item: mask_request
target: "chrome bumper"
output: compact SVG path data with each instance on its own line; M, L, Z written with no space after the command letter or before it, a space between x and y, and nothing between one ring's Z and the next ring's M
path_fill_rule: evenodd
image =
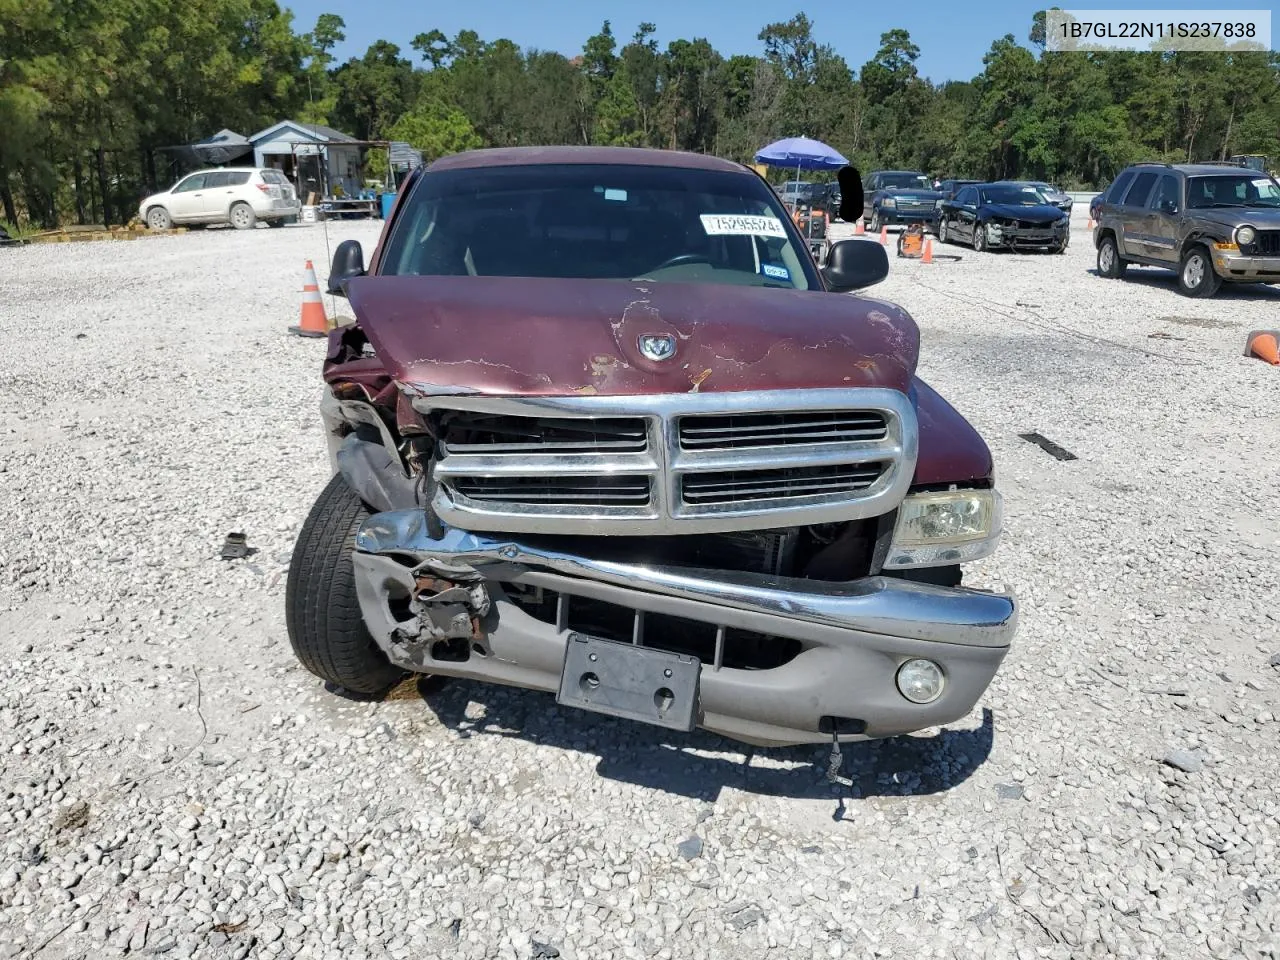
M1233 280L1263 280L1271 282L1280 281L1280 257L1254 256L1241 253L1225 252L1214 250L1212 255L1215 270L1222 279Z
M955 721L969 713L994 676L1016 630L1017 610L1013 597L967 589L944 588L885 577L835 583L673 567L645 566L595 559L535 545L448 528L440 541L430 538L421 510L375 513L359 529L353 558L362 613L372 635L389 656L408 669L480 679L549 691L558 689L569 628L559 616L555 625L534 618L506 596L502 585L518 584L625 606L633 610L699 621L717 628L717 658L702 666L700 727L761 745L829 740L821 728L825 718L862 721L864 737L888 736ZM435 661L429 651L407 659L391 638L401 624L393 617L391 599L413 589L415 572L447 579L484 579L493 602L478 628L475 654L464 660ZM721 638L736 629L798 641L801 652L780 667L759 670L733 669L720 664ZM941 664L948 680L942 696L929 705L912 704L897 692L894 677L903 660L923 656Z

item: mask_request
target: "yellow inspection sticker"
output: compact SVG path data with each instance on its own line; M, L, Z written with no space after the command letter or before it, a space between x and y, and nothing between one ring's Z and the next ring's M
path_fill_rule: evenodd
M780 220L770 216L752 215L702 214L700 218L705 232L709 235L768 236L787 238L784 226Z

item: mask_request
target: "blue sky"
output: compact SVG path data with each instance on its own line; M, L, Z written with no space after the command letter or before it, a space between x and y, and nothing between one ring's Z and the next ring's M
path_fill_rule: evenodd
M309 30L319 13L332 12L344 17L348 41L337 51L340 59L362 54L371 42L382 38L398 44L407 55L415 56L408 43L415 34L437 28L451 38L463 29L473 29L485 40L507 38L522 47L555 50L570 56L579 53L585 40L608 18L620 44L628 40L641 20L656 23L660 45L678 38L706 37L721 54L760 54L759 30L768 23L786 20L801 10L808 15L821 42L829 44L856 70L874 55L882 32L899 27L907 29L922 53L917 64L921 74L935 81L971 78L982 70L982 58L994 40L1008 32L1025 44L1034 11L1053 4L1033 0L960 4L943 0L896 2L853 0L736 0L554 0L550 3L509 0L467 0L461 3L430 4L417 0L280 0L281 5L294 10L296 30ZM1122 0L1057 0L1065 9L1273 9L1273 5L1252 0Z

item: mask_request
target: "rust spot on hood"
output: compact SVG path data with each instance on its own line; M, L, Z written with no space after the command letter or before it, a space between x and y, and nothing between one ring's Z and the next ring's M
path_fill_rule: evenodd
M690 392L698 392L702 384L712 375L712 370L709 368L704 370L692 379L692 386Z

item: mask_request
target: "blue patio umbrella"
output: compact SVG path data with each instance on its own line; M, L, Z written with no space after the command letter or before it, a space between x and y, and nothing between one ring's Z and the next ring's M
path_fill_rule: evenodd
M776 141L762 148L755 155L756 162L765 165L796 170L798 177L800 170L838 170L848 165L848 160L828 144L806 137L792 137Z
M762 148L755 155L756 162L764 165L802 170L836 170L848 165L849 161L835 149L820 141L804 137L793 137L779 140Z

